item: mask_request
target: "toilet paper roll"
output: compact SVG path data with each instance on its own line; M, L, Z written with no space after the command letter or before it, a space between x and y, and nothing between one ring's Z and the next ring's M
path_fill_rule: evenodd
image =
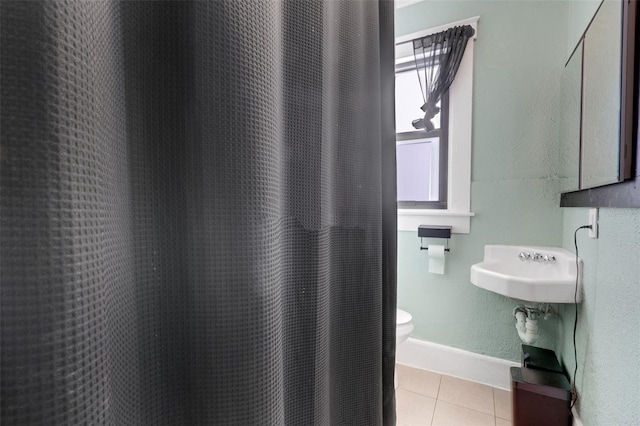
M444 274L445 264L445 247L442 245L428 245L429 269L429 273Z

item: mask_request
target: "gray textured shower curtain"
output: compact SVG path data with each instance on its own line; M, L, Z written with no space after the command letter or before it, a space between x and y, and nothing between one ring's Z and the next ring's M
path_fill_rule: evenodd
M213 425L394 425L393 367L395 352L395 154L393 108L393 4L389 1L250 1L190 2L1 2L1 265L1 424Z

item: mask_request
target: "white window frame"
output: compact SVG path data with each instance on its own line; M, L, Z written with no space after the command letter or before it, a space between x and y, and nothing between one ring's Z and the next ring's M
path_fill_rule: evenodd
M409 42L417 38L424 37L447 29L453 26L470 25L475 29L474 34L467 46L454 81L449 89L449 119L447 209L398 209L398 231L417 231L418 225L452 226L452 232L466 234L470 232L471 217L475 214L470 210L471 198L471 178L473 79L473 59L474 43L478 33L477 28L478 16L463 20L417 32L396 38L396 61L400 62L409 55L413 55L412 47Z

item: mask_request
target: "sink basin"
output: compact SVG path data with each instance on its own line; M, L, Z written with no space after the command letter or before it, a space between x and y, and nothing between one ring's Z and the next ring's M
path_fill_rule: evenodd
M482 262L472 265L471 270L471 282L481 288L509 297L525 301L547 303L573 303L582 301L582 260L578 258L579 270L577 298L574 300L576 281L576 255L562 248L550 247L492 245L486 245Z

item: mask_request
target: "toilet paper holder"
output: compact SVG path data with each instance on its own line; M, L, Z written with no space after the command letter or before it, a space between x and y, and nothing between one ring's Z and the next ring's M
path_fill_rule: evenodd
M418 230L418 236L421 239L420 250L428 250L428 247L424 247L422 241L423 238L441 238L446 239L446 245L445 252L450 252L449 244L449 240L451 236L451 226L435 226L419 225Z

